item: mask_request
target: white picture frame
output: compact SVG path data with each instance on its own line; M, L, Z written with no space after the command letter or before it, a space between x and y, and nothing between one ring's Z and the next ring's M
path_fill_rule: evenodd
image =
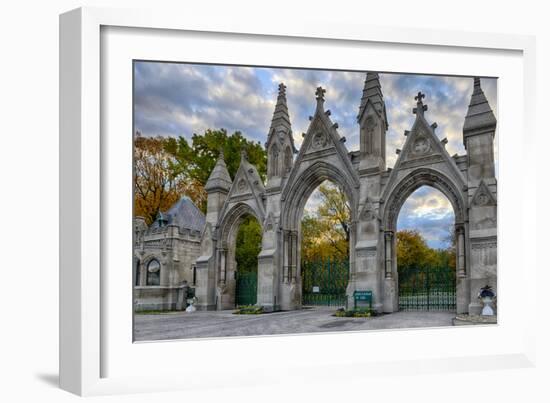
M526 307L519 307L506 295L529 288L529 278L536 278L535 253L527 253L529 224L536 221L535 211L526 204L526 192L512 205L513 192L505 185L519 180L522 189L536 189L534 177L521 178L504 164L500 164L499 218L499 326L455 328L292 336L279 336L134 344L127 336L132 311L130 300L112 298L114 284L124 284L124 275L112 278L111 259L131 262L131 249L126 253L114 251L108 241L120 231L130 232L131 214L115 215L114 211L131 211L131 186L126 169L112 165L113 150L122 150L121 161L131 164L127 141L105 135L113 124L129 125L127 81L104 81L105 56L115 58L104 48L118 47L117 57L163 60L268 65L282 65L267 51L245 55L234 48L231 55L222 51L203 60L181 60L181 49L169 56L180 35L192 34L188 44L209 36L213 41L239 39L267 47L293 43L300 47L315 46L336 51L365 46L383 52L388 48L402 51L408 67L400 71L494 76L495 69L501 69L499 92L499 154L501 162L509 158L512 146L507 141L512 131L522 140L513 147L523 161L532 159L534 135L532 102L535 90L534 39L528 36L376 27L351 23L320 22L304 17L300 25L286 25L276 21L229 19L196 19L189 15L156 10L117 10L97 8L82 8L60 15L60 383L62 388L80 395L145 392L274 382L271 372L277 370L278 381L291 380L299 373L302 378L321 379L333 373L326 368L338 368L338 373L392 374L528 367L534 363L534 313L517 314ZM201 363L201 357L223 357L256 372L254 379L243 379L219 367ZM394 343L404 337L422 348L413 353L380 349L367 353L357 346ZM331 63L299 57L296 52L293 67L351 68L349 59L336 57ZM438 51L449 59L472 60L470 65L458 61L453 67L445 66L445 58L435 59L429 72L420 60L416 61L409 55L428 56ZM334 345L343 341L345 345L343 356L334 358L327 354L315 354L313 347ZM389 61L400 58L389 55L387 60L373 60L368 68L399 72ZM451 341L448 348L428 350L440 337ZM485 350L473 341L485 338L494 341L494 346ZM141 45L119 47L139 34ZM512 278L506 274L514 267L520 267L523 275ZM135 372L134 354L138 354L144 370ZM105 102L104 95L120 84L124 86ZM233 351L244 344L248 353L238 358ZM513 96L516 107L514 120L506 113L514 110L509 98ZM122 110L111 123L111 106ZM282 345L286 351L301 352L287 357L281 356ZM106 219L110 217L122 217L119 225ZM164 40L164 44L154 51L150 45ZM195 365L182 367L181 362L187 359ZM365 61L357 60L354 67L365 66ZM501 66L494 66L495 58L502 60ZM113 195L113 189L122 189L122 194ZM104 227L116 226L106 235ZM121 243L132 248L126 237ZM113 60L112 69L122 66ZM513 211L514 221L507 219ZM147 372L154 367L157 374Z

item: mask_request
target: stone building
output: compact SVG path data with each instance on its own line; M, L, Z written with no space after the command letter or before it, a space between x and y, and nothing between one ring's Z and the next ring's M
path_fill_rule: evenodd
M348 151L325 105L325 90L319 86L316 92L315 110L299 151L295 148L286 99L286 87L281 83L266 143L268 162L267 183L263 183L255 167L248 162L244 153L234 180L230 178L221 155L207 183L208 202L206 220L201 240L200 255L196 261L196 282L197 308L205 310L234 308L235 304L235 252L236 234L240 223L246 215L253 215L263 228L262 248L258 258L257 303L267 311L281 309L288 310L301 308L300 225L304 207L311 193L325 180L332 181L344 190L351 206L350 273L347 289L349 299L357 289L373 291L373 309L391 313L398 310L398 277L396 257L396 221L403 202L419 187L426 185L439 189L449 200L454 210L456 237L456 313L479 314L481 306L477 296L480 288L486 285L497 287L497 182L495 176L493 141L497 122L481 87L479 78L473 79L473 91L463 127L464 155L450 155L446 149L447 138L439 138L436 132L437 124L428 122L422 92L415 96L416 105L411 111L417 116L410 130L405 131L406 140L393 169L386 168L386 133L389 126L383 93L377 73L369 72L366 77L357 120L360 137L360 150ZM176 284L169 273L180 281L189 271L189 263L178 267L168 246L171 239L192 237L190 232L183 235L180 227L166 224L157 236L153 228L146 233L149 240L157 243L154 258L159 260L161 271L161 284L168 287ZM145 276L146 266L153 256L152 249L144 246L139 257Z
M159 213L155 221L148 227L143 219L138 217L134 221L134 306L136 311L151 310L180 310L185 308L187 289L196 282L196 273L194 263L200 254L201 235L205 224L205 216L193 203L188 197L183 197L165 213Z

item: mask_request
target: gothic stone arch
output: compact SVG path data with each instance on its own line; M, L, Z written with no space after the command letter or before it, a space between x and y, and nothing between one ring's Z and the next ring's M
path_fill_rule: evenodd
M306 203L313 191L327 179L342 188L349 202L352 224L350 228L350 267L354 266L355 246L355 225L358 199L359 195L359 182L355 172L351 170L339 156L335 154L329 158L325 156L307 160L307 164L297 159L291 180L287 184L283 193L281 208L281 229L282 239L281 248L280 271L282 280L281 285L281 305L288 309L301 307L302 294L301 283L301 221Z
M433 167L427 163L426 166L420 166L410 169L403 175L395 178L394 183L390 182L386 185L387 200L384 201L382 209L382 231L383 237L380 242L383 248L384 297L383 306L385 311L394 313L398 308L398 281L396 246L396 224L399 213L405 201L414 191L423 186L429 186L439 190L447 197L453 208L455 219L455 227L457 243L456 261L457 313L468 312L469 290L467 278L467 256L465 252L465 247L469 241L467 237L468 232L465 228L466 204L464 193L465 182ZM434 164L440 168L439 164Z
M351 217L350 236L350 265L353 269L355 258L355 225L360 189L360 179L352 164L349 153L344 144L345 138L340 137L337 131L337 125L330 121L330 112L324 111L324 90L320 87L317 91L317 107L295 162L290 172L288 180L284 185L281 196L280 231L279 256L277 268L280 279L280 304L283 309L295 309L300 308L302 299L301 278L301 221L305 205L312 192L326 180L330 180L343 189L350 204Z
M226 209L220 218L220 224L218 230L218 240L215 253L216 265L216 280L217 288L216 292L218 309L233 309L235 306L236 290L236 275L237 266L235 256L236 240L239 227L243 221L248 216L253 216L263 228L263 212L259 210L252 199L228 204Z
M243 156L235 179L231 181L221 156L207 184L208 198L207 230L203 238L203 254L197 261L199 309L220 309L231 305L231 297L225 297L228 283L226 263L229 258L222 253L231 243L240 219L247 214L253 214L263 227L262 249L258 257L258 292L257 303L267 309L297 309L301 308L300 265L300 224L304 206L311 192L325 180L330 180L343 188L351 207L350 260L350 276L347 290L348 302L353 304L353 292L357 290L373 291L373 308L378 311L393 312L398 310L397 291L398 280L395 251L395 227L400 208L409 195L420 186L427 185L440 190L450 200L455 212L457 243L457 312L481 312L475 291L487 283L496 288L496 204L497 184L494 176L493 139L496 121L481 89L479 79L474 79L474 90L464 125L463 140L468 154L450 157L446 149L447 140L435 135L436 123L429 124L424 116L427 106L423 104L424 93L416 96L415 121L406 138L403 150L395 150L399 155L393 169L386 169L386 132L389 127L378 73L368 73L357 119L360 135L360 151L349 152L330 117L330 111L324 108L324 89L318 87L316 94L317 104L296 159L292 161L295 150L286 101L286 87L281 84L266 144L268 173L265 187L254 167Z

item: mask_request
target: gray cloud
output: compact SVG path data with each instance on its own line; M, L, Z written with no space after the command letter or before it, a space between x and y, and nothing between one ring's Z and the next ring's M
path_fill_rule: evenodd
M201 133L208 129L226 128L229 132L239 131L254 141L265 142L275 103L278 83L283 82L287 85L287 99L295 140L298 147L302 141L301 133L307 131L309 120L315 109L315 89L320 85L327 89L325 107L331 110L331 119L339 124L339 134L347 138L346 145L350 151L359 148L359 131L356 120L365 74L357 72L219 66L148 62L136 62L134 70L134 94L135 128L144 135L179 136L190 138L193 133ZM387 135L387 166L393 166L397 158L394 149L403 147L405 138L402 132L411 128L415 117L412 113L415 95L419 90L426 94L425 102L429 108L426 117L429 122L438 122L437 134L439 138L448 137L447 149L451 155L465 153L462 141L462 127L471 95L473 82L471 78L383 73L380 77L390 125ZM416 228L424 234L432 246L443 247L441 240L448 225L454 218L450 205L442 194L433 194L420 189L407 200L399 216L399 224L405 228ZM482 87L498 119L497 79L482 79ZM319 199L313 194L307 210L315 207Z

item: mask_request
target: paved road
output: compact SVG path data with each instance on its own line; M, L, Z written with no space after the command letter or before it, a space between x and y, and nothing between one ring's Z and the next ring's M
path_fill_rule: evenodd
M337 318L332 315L336 309L317 307L317 308L257 315L235 315L230 311L153 314L141 314L135 315L135 341L164 340L190 338L288 334L319 332L329 332L354 330L384 329L451 326L455 314L448 312L401 312L369 318Z

